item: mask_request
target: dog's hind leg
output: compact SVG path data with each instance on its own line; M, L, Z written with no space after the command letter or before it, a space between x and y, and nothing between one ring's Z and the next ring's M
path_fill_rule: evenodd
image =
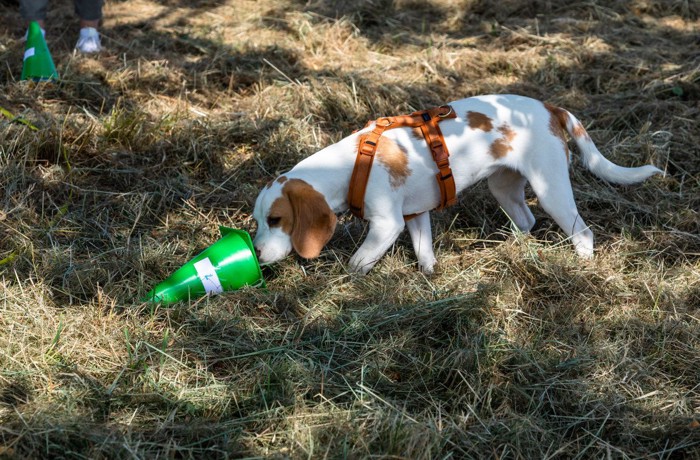
M529 176L530 183L543 208L557 223L570 238L578 255L584 258L591 258L593 254L593 248L594 240L592 232L578 213L566 164L562 160L561 164L555 161L539 170L546 172Z
M434 270L434 265L436 261L432 245L432 237L431 224L429 212L424 212L406 222L418 262L420 270L427 274L432 274Z
M535 219L525 200L524 188L528 180L518 172L507 168L502 168L491 175L488 179L488 185L491 192L505 212L519 230L526 233L530 231L535 223Z

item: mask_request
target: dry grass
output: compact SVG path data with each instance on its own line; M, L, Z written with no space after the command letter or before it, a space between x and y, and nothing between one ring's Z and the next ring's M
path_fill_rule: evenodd
M0 458L223 458L227 457L318 458L700 458L700 76L698 3L686 0L530 1L514 0L232 1L107 1L103 52L98 58L71 55L75 31L70 1L52 1L49 45L63 81L59 86L34 86L20 82L23 31L15 3L2 2L0 16L10 19L0 33L0 106L38 126L38 131L0 117ZM269 290L249 289L168 309L137 302L150 287L216 239L218 225L252 229L252 203L260 186L301 159L379 115L401 113L465 96L496 92L518 92L574 110L606 156L624 165L656 164L668 173L636 187L613 187L590 176L575 160L571 172L579 208L597 237L597 257L591 262L578 261L556 225L535 206L538 223L532 236L516 235L483 185L466 191L461 205L434 215L439 274L427 279L419 273L406 236L366 278L347 275L345 264L364 231L363 223L344 217L322 258L309 262L292 257L265 270Z

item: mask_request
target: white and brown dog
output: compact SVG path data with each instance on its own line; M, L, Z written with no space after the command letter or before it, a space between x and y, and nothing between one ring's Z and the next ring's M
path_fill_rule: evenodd
M603 157L580 122L568 111L525 97L513 95L489 95L464 99L450 103L458 117L442 121L440 125L449 154L457 192L487 177L490 191L513 222L521 231L528 232L536 221L525 201L524 187L528 181L544 209L568 235L580 257L590 258L593 254L593 235L577 211L568 173L569 155L564 131L574 139L582 155L584 165L597 176L607 181L620 184L636 183L662 171L651 165L633 168L620 167ZM288 255L293 248L303 258L316 258L335 231L336 214L348 209L347 196L360 136L372 130L374 125L369 126L310 156L267 185L257 198L253 215L259 226L254 242L261 263L274 262ZM370 222L368 236L349 261L351 270L367 273L391 246L407 225L421 270L431 274L435 262L429 213L441 200L435 177L437 168L422 136L415 134L410 127L386 131L380 138L365 197L364 218ZM405 223L404 216L419 214Z

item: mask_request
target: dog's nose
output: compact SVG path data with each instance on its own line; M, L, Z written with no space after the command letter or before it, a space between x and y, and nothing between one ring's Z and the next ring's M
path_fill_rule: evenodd
M259 259L261 254L261 251L257 248L255 248L256 257Z

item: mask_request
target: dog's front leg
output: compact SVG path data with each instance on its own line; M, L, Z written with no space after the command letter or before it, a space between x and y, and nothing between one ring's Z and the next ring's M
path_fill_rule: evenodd
M420 269L424 274L432 274L434 271L434 265L436 261L432 245L432 233L429 212L425 212L406 222L406 225L409 231Z
M368 273L371 269L397 239L404 227L403 216L381 216L370 219L370 225L367 237L359 248L349 261L349 266L352 271L364 274Z

